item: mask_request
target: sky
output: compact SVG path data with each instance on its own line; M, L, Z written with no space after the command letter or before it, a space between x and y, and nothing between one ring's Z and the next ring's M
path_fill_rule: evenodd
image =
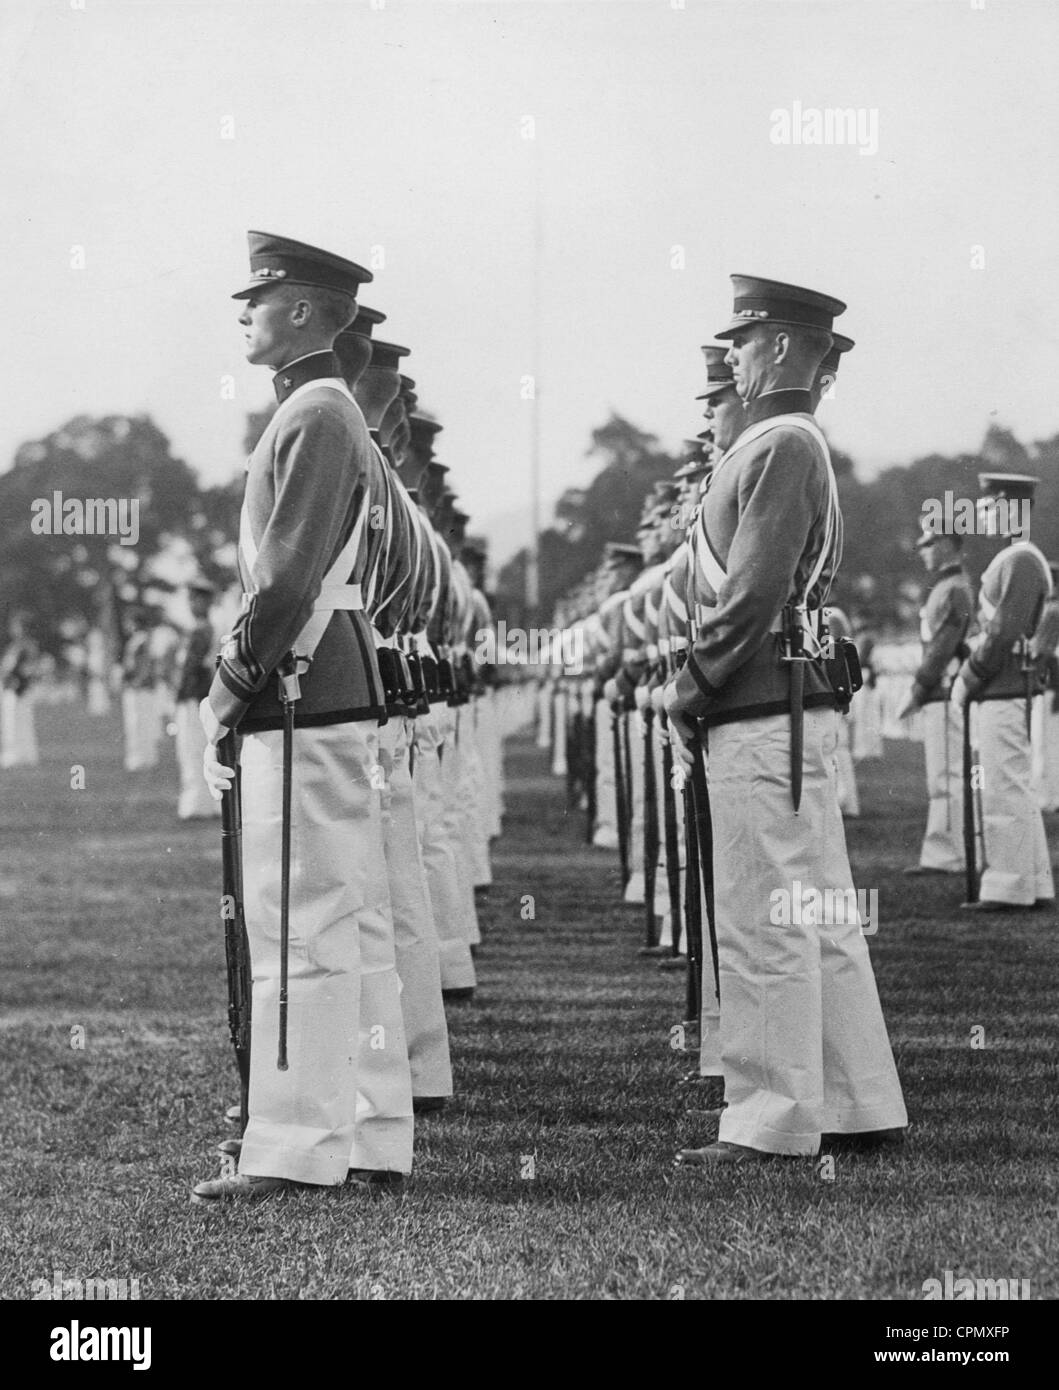
M701 346L729 317L731 272L766 275L834 293L850 306L835 326L858 342L820 416L834 443L854 456L863 475L929 453L974 449L992 420L1031 440L1059 432L1059 82L1059 6L1048 0L267 0L5 0L0 9L0 249L6 270L0 469L23 441L45 435L76 414L149 413L206 483L225 481L242 465L245 415L271 399L268 371L246 364L233 293L245 281L248 228L288 234L377 268L360 299L389 315L382 334L408 346L421 401L444 423L437 450L477 530L493 534L498 558L529 537L533 416L537 414L543 518L563 488L586 485L598 467L585 458L590 432L615 409L674 449L700 427ZM858 139L811 144L781 137L834 107L858 112Z

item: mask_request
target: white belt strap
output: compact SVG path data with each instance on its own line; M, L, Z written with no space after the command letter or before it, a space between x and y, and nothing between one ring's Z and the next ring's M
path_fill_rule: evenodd
M664 583L664 597L672 612L681 624L687 625L688 615L686 604L672 584L667 574Z
M645 627L643 622L637 617L632 608L631 599L627 599L623 606L623 615L624 619L634 636L642 640L645 635Z
M360 584L346 583L345 579L352 571L359 549L369 509L369 499L366 492L364 504L347 541L327 572L315 602L313 615L303 628L294 645L295 655L311 661L334 610L359 611L365 608ZM259 550L253 539L247 502L244 496L240 519L239 549L248 577L251 581ZM313 389L335 389L359 409L346 384L335 377L311 381L296 389L278 408L277 415L299 396Z
M737 450L746 446L779 425L800 429L814 438L822 452L827 472L829 496L824 540L816 562L806 585L803 602L807 599L820 578L833 550L837 536L839 511L837 484L826 439L815 422L799 415L788 414L772 417L748 428L731 447L718 464L714 472L714 482L720 469ZM727 576L725 567L712 548L706 533L704 518L701 512L693 537L693 548L697 565L713 592L719 594L721 585Z

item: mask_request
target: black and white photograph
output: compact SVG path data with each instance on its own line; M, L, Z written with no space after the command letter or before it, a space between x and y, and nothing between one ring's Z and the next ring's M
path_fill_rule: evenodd
M1030 1306L1059 1297L1059 911L1059 7L1047 0L9 0L0 9L0 235L6 316L0 463L0 1299L16 1304L5 1329L38 1373L206 1370L209 1355L161 1305L215 1304L202 1333L266 1359L267 1302L769 1302L770 1335L745 1306L730 1331L769 1367L821 1337L851 1371L885 1362L1037 1365L1047 1330ZM835 1332L834 1302L860 1308Z

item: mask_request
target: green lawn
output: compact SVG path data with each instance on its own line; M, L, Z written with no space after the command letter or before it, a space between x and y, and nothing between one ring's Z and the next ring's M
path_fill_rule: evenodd
M177 823L172 747L157 774L123 774L117 723L64 707L39 714L46 763L36 772L0 772L0 962L4 1177L0 1225L0 1296L26 1299L36 1278L139 1278L142 1298L918 1298L925 1278L958 1275L1030 1279L1034 1298L1059 1295L1059 1148L1055 1078L1059 933L1047 916L961 920L960 883L902 880L898 869L916 856L923 812L920 748L889 743L885 762L860 767L865 817L849 827L857 886L879 888L881 928L870 943L914 1130L901 1157L839 1158L831 1182L812 1161L709 1175L673 1172L675 1148L713 1136L675 1083L688 1061L669 1049L669 1028L682 1017L683 980L639 958L641 915L619 904L617 856L584 847L581 818L564 814L564 790L527 740L510 744L507 833L494 849L495 884L484 912L479 995L450 1013L458 1098L448 1111L419 1125L415 1175L402 1196L374 1199L346 1189L286 1196L248 1209L204 1210L188 1202L192 1183L219 1171L212 1149L236 1089L226 1026L217 829ZM70 790L72 765L86 767L86 789ZM521 920L521 895L534 895L536 920ZM73 1027L85 1028L85 1050L70 1047ZM973 1028L984 1028L984 1048L971 1047Z

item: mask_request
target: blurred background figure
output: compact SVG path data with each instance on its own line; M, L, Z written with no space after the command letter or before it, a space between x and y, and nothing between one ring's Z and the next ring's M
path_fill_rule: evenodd
M135 771L157 767L159 754L160 716L157 694L157 667L152 642L155 624L153 611L145 604L137 603L128 610L126 617L126 638L121 662L122 678L122 707L124 734L124 764L126 771Z
M198 713L199 702L208 695L215 664L216 639L209 615L215 589L206 580L196 579L186 585L193 624L184 635L178 647L175 674L175 735L180 784L177 815L182 820L220 816L220 803L211 799L202 774L202 762L206 743Z
M882 729L883 724L881 694L878 684L875 657L876 635L876 622L869 609L853 610L852 636L856 643L863 673L864 683L851 707L851 754L855 762L884 756Z
M1041 809L1047 813L1059 812L1059 565L1051 563L1052 595L1046 602L1031 644L1031 655L1036 665L1040 691L1033 703L1032 718L1032 785Z
M34 640L29 634L26 614L16 611L9 619L7 644L0 662L0 684L2 691L0 702L0 768L33 767L38 765L39 755L35 728L33 683L39 671L40 653Z
M868 684L865 679L865 686L858 692L849 714L839 716L837 723L838 734L834 757L838 803L842 815L847 818L858 818L860 814L859 793L854 765L853 743L858 715L852 712L856 710L856 702L866 694ZM853 629L850 619L840 607L832 606L829 613L829 629L836 643L843 638L849 639L853 637Z

